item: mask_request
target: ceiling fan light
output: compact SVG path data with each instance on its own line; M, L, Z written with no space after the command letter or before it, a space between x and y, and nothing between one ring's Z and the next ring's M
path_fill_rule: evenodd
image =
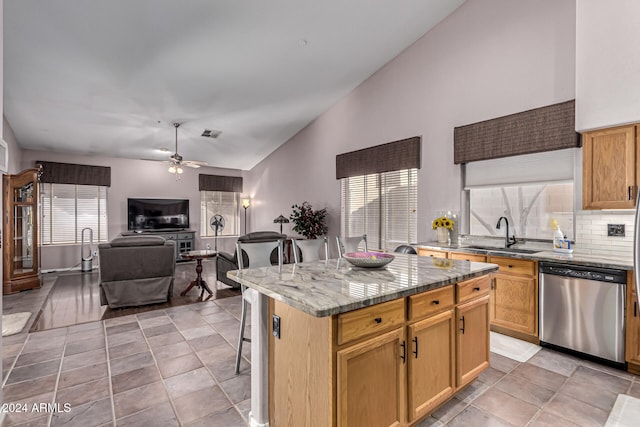
M175 174L177 171L175 166L173 165L171 165L168 169L169 172L173 174Z
M184 171L182 167L178 166L176 169L177 174L182 174Z

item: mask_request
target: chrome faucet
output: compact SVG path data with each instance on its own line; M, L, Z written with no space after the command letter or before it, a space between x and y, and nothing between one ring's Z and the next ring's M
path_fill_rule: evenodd
M496 227L496 229L500 229L501 222L504 218L504 220L506 224L505 243L505 248L507 248L517 243L514 235L510 237L509 236L509 223L507 218L503 216L501 216L498 221Z

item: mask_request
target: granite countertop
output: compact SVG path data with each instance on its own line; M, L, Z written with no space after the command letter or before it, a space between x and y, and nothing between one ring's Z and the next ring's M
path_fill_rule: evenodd
M513 252L514 251L505 252L498 247L494 248L487 247L482 249L458 244L446 244L435 242L427 242L414 245L418 248L452 251L515 258L531 260L552 262L575 265L581 265L591 267L611 268L625 270L633 270L633 260L631 256L627 257L620 257L596 255L589 254L576 249L572 254L566 254L555 252L547 246L546 248L533 246L529 247L525 246L521 248L536 251L531 253Z
M236 270L227 272L228 277L267 296L283 302L297 309L317 317L325 317L416 294L489 273L497 270L498 266L494 264L442 259L402 254L395 254L395 259L383 269L356 268L343 259L334 259L305 263L283 265L280 272L278 267L264 267L240 271Z

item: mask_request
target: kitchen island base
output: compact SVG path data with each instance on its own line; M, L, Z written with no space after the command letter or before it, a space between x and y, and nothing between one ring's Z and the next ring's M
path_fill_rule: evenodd
M489 366L489 276L485 275L434 290L327 317L315 317L268 297L268 319L279 318L279 338L270 333L268 347L268 397L269 426L412 426L419 422L474 380Z

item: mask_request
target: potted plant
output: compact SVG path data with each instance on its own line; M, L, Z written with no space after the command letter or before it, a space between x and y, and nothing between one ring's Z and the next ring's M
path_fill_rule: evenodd
M294 225L292 230L298 233L308 239L314 239L327 233L328 229L326 222L327 208L313 211L311 204L305 201L300 205L294 204L292 207L293 211L290 216L290 218Z

